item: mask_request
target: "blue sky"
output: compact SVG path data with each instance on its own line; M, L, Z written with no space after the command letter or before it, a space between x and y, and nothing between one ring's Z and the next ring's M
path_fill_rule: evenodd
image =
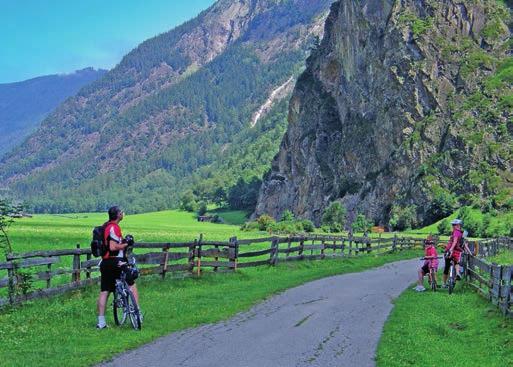
M0 0L0 83L19 81L42 75L71 72L88 66L109 69L116 65L124 55L146 39L169 30L195 16L215 2L214 0Z

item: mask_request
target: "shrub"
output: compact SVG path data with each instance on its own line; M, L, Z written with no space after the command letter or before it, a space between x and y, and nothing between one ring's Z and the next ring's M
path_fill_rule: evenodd
M312 221L306 219L301 221L302 225L304 231L310 233L314 232L315 228L315 227Z
M404 207L394 205L392 208L390 218L390 223L391 227L395 230L404 230L413 228L417 224L416 215L416 206L412 205Z
M469 235L473 237L483 237L483 222L479 214L477 215L473 215L472 210L467 207L465 207L460 210L459 214L460 218L463 222L463 228L468 231Z
M193 212L197 210L198 205L196 201L196 197L195 196L191 190L189 190L184 193L180 199L180 207L181 209L189 212Z
M433 191L433 198L429 208L429 211L435 220L446 217L452 213L457 201L456 196L447 190L443 188L438 186Z
M322 224L330 227L330 232L341 232L345 224L347 211L340 202L332 202L325 210L322 219Z
M197 212L199 216L202 216L206 214L207 212L207 206L206 202L203 201L199 203L199 205L198 212Z
M371 222L362 214L358 214L355 220L352 224L351 229L352 227L353 232L366 232L370 230L371 226Z
M294 214L288 209L284 211L281 218L281 221L293 221L294 219Z
M275 224L275 222L274 218L268 215L265 214L261 216L255 221L259 224L259 230L263 231L267 231L271 226Z
M437 226L438 234L443 235L450 235L452 230L451 225L449 219L446 218L439 222L439 223Z
M253 231L260 230L260 225L258 222L254 221L250 221L243 224L240 229L243 231Z

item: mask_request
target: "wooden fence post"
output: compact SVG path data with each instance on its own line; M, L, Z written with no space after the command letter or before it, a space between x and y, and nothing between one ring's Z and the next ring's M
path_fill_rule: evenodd
M270 265L274 266L277 264L278 260L278 254L279 242L279 238L275 237L272 240L271 246L270 259Z
M352 256L353 252L353 237L351 233L349 235L348 241L349 239L349 256Z
M229 240L230 245L229 246L229 262L233 263L234 269L235 272L237 269L239 246L237 239L237 237L231 237Z
M81 268L80 259L80 254L77 253L73 255L73 265L72 282L79 282L80 280L80 272ZM76 247L79 251L80 249L80 244L77 244Z
M372 250L371 245L371 240L368 236L368 234L369 233L365 232L364 237L365 237L367 252L367 254L370 254Z
M13 270L14 264L12 260L8 260L8 255L6 255L6 259L12 266L7 269L8 275L8 290L9 304L13 305L15 302L15 281L16 283L14 268Z
M199 240L197 246L197 276L200 276L201 274L201 258L202 248L203 234L200 234Z
M398 234L394 233L394 236L392 244L392 252L395 252L397 248L397 235Z
M192 273L194 271L195 261L195 255L197 243L197 239L195 239L189 246L189 271Z
M324 259L325 257L325 241L323 238L321 241L321 249L320 251L321 259Z
M161 264L162 268L162 269L161 277L163 281L165 278L168 266L169 256L169 246L165 246L162 250L164 253L164 258Z
M217 251L219 250L219 246L217 245L215 245L216 255L217 255ZM215 256L214 258L215 262L218 262L219 257L217 256ZM214 268L214 272L217 272L218 271L218 267L216 265Z
M86 278L89 279L91 278L91 267L89 264L86 268ZM87 252L86 259L88 261L88 265L92 257L92 254Z
M511 302L511 284L512 278L513 266L504 267L502 275L502 281L503 285L501 286L502 292L502 298L503 298L501 306L501 310L504 316L508 315L510 300Z
M303 254L304 248L304 238L302 238L300 239L298 255L302 261L304 258Z

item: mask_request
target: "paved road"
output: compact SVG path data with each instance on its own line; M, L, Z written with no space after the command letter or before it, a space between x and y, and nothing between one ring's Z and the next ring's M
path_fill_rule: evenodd
M203 326L171 334L156 341L118 357L102 366L160 366L207 367L221 366L226 367L298 367L309 366L330 367L375 366L374 358L383 325L393 307L392 300L415 280L415 271L419 264L418 259L393 263L368 271L325 278L288 290L227 321Z

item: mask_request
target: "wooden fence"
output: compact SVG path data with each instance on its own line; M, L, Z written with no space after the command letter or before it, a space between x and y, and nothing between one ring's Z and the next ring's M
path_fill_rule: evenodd
M135 243L133 255L138 264L142 276L156 275L164 279L168 273L179 273L185 275L200 275L204 270L221 271L232 271L242 268L260 266L273 266L280 262L311 260L320 260L330 258L359 256L370 253L383 254L422 245L422 239L401 237L386 238L319 236L302 236L274 237L238 240L235 236L226 241L207 241L201 236L192 242L169 243ZM77 245L75 249L44 251L36 251L20 254L9 254L4 262L0 264L0 306L19 303L24 301L61 294L68 291L81 288L99 281L99 258L92 258L90 248L84 249Z
M480 294L491 302L499 307L504 315L513 317L513 303L512 286L513 264L505 265L499 265L488 260L488 257L497 255L502 250L513 251L513 239L509 238L499 238L493 240L470 242L469 247L473 255L465 254L463 260L465 272L465 278L468 284Z

